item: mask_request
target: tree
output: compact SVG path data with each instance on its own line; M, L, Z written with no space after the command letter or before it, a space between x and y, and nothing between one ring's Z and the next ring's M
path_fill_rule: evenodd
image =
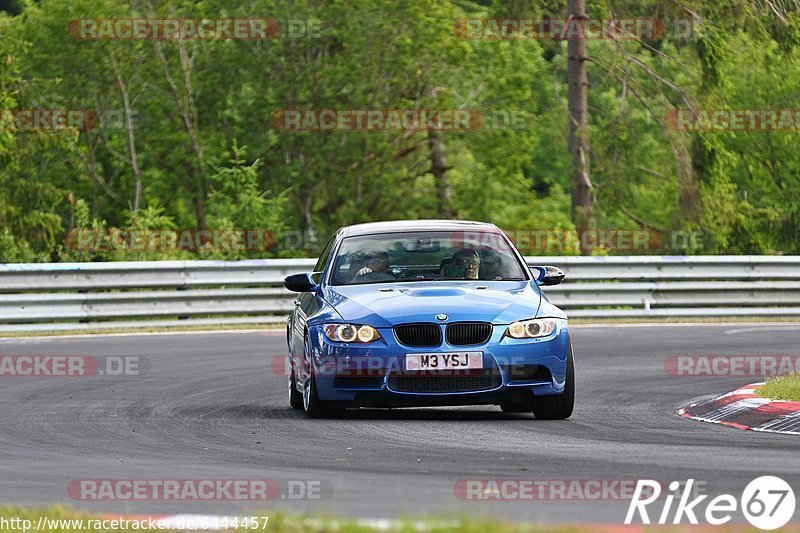
M569 96L569 149L572 159L571 177L572 189L572 219L580 234L584 230L591 228L594 199L590 177L588 125L588 103L587 99L588 85L586 66L588 58L586 54L586 39L568 37L568 74ZM585 0L568 0L567 5L568 24L577 21L582 24L587 18ZM586 256L591 253L591 248L582 246L581 253ZM580 243L586 242L581 238Z

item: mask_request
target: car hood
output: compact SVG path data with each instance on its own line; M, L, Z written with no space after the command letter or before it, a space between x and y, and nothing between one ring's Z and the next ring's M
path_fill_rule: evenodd
M345 321L379 327L390 327L397 324L411 322L436 322L435 315L444 313L448 315L447 322L464 321L482 321L497 324L508 324L516 320L535 317L541 302L540 291L531 281L447 281L437 282L386 283L327 287L325 297Z

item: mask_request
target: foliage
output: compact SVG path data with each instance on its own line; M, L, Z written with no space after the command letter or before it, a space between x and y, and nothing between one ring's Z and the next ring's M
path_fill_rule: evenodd
M216 0L164 2L133 0L43 0L17 3L21 10L0 14L0 110L85 109L99 117L89 128L29 131L0 126L0 262L215 258L226 259L314 254L330 232L343 225L374 220L449 216L490 221L511 232L571 233L565 41L468 39L457 30L462 19L564 17L563 1L513 2L414 0L298 2ZM668 253L800 253L800 156L795 148L799 127L792 131L680 130L665 118L682 109L794 109L800 80L800 13L757 0L689 0L679 3L656 0L587 1L590 17L651 18L666 21L667 34L649 39L591 40L588 47L591 182L596 193L595 226L601 229L703 232L702 240ZM477 110L486 122L474 131L441 131L443 169L435 169L434 137L429 130L343 131L288 131L272 121L281 110L407 110ZM171 18L264 18L265 14L281 23L283 34L268 40L78 39L70 22L80 19ZM107 236L180 232L261 230L275 242L265 250L128 246L123 238L110 246ZM576 251L562 242L545 245L520 244L525 253L568 254ZM672 35L675 20L692 22L690 35ZM288 20L308 33L287 36ZM595 253L624 253L601 245ZM497 118L519 118L513 125Z
M767 380L765 384L756 389L756 395L775 400L800 401L800 374L792 374L773 377Z

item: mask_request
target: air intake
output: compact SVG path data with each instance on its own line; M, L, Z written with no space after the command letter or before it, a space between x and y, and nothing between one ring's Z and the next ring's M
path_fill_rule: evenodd
M460 323L452 323L447 326L446 331L446 335L447 343L454 346L478 345L483 344L488 341L492 333L492 324L480 322L462 322Z
M407 346L422 347L433 347L440 346L442 342L442 335L440 325L429 323L419 323L417 324L406 324L395 326L394 331L396 339L399 343Z

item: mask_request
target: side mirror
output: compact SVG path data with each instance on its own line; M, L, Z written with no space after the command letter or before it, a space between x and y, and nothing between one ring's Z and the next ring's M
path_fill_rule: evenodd
M546 286L558 285L565 279L565 272L560 268L553 266L537 266L536 269L540 272L536 279L536 284Z
M310 292L315 290L319 286L314 280L315 273L301 273L288 276L284 280L284 286L289 290L295 292Z

